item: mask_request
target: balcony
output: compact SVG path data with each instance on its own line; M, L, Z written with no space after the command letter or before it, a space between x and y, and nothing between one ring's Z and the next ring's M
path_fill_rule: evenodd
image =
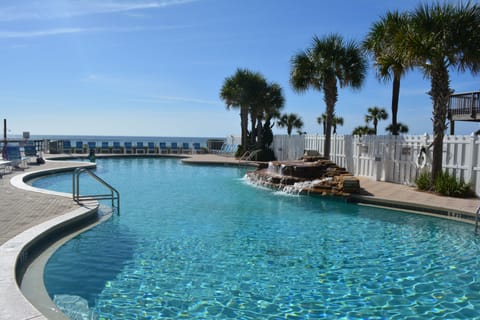
M471 92L454 94L450 95L448 110L448 118L450 121L450 134L454 136L454 121L469 121L480 122L480 91L475 92Z

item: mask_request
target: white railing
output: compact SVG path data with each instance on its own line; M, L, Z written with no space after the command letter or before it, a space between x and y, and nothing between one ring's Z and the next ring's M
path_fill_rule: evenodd
M413 185L416 177L421 170L416 163L422 147L427 149L427 169L431 162L432 148L428 149L433 140L429 135L369 136L333 135L331 141L331 150L330 159L340 166L344 167L354 175L368 177L380 181L386 181L395 183ZM472 184L477 195L480 195L480 138L473 134L469 136L448 136L444 137L443 156L443 168L456 177ZM308 135L296 136L276 135L272 147L278 160L292 160L299 159L303 154L305 150L314 150L323 155L324 135Z

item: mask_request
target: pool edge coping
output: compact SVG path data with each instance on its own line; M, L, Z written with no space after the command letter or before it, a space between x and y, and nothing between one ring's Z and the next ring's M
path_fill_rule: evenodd
M91 202L84 205L78 205L78 208L34 226L18 234L0 246L0 294L3 298L0 302L0 318L5 320L10 319L20 320L35 319L47 319L25 296L20 288L18 279L24 276L17 273L18 268L29 261L28 249L34 245L39 243L47 236L52 234L61 227L68 226L81 220L88 219L93 215L97 214L98 206L98 202ZM10 179L10 183L15 187L23 190L71 198L71 195L67 193L56 192L33 187L25 183L26 180L48 174L60 172L70 171L77 167L95 167L96 164L88 163L70 162L71 165L59 168L53 168L34 171L16 175Z
M374 206L386 208L392 210L398 210L410 213L423 215L427 215L443 219L448 219L470 224L475 224L475 213L467 212L469 211L448 208L411 202L402 201L357 194L353 194L348 197L348 201L360 205Z

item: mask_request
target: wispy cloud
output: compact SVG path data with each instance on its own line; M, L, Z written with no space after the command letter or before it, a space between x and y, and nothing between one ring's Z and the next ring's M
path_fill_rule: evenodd
M87 32L98 31L98 29L86 28L59 28L57 29L44 30L26 31L0 31L0 38L26 38L41 37L66 34L80 33Z
M134 26L132 27L108 27L110 28L96 27L87 28L81 27L58 28L39 30L15 31L0 31L0 39L27 38L33 38L53 36L72 34L88 33L111 32L134 32L146 30L166 30L186 28L191 26L164 26L150 27Z
M74 1L70 0L66 1L62 0L46 0L44 1L20 3L18 5L9 7L0 7L0 21L31 20L63 19L87 15L119 13L125 12L126 13L144 10L158 9L195 2L199 0L162 0L140 1L120 1L116 0L104 1L92 0Z

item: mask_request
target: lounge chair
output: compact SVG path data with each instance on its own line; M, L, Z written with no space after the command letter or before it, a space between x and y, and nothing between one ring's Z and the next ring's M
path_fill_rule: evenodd
M144 147L143 142L137 142L136 149L137 150L135 150L138 155L139 152L143 154L145 153L145 151Z
M237 153L238 145L236 144L224 144L219 152L219 154L225 155L226 156L230 156L235 155L236 151Z
M27 159L21 156L20 146L11 145L7 145L5 148L5 152L6 160L10 161L12 166L16 169L20 169L22 170L28 167L27 164Z
M168 151L168 147L167 149L166 143L162 142L161 143L160 141L159 146L160 153L167 153Z
M94 153L97 151L96 148L97 150L96 146L96 142L88 142L88 152L91 153L93 149Z
M191 149L190 148L189 143L182 143L181 153L191 153Z
M147 153L156 153L155 145L154 142L148 142Z
M124 152L127 153L133 153L132 143L130 142L125 142L124 145Z
M82 141L76 141L75 152L78 153L82 153L84 152L83 143Z
M36 149L35 145L25 145L24 148L24 156L28 164L29 163L37 163L37 159L39 156Z
M102 142L101 145L101 153L110 153L110 149L109 144L108 142Z
M10 172L12 167L12 162L7 160L0 160L0 170L4 171L2 172L0 172L0 178L2 178L2 176Z
M71 153L72 151L71 142L70 140L67 140L63 141L63 146L62 153Z
M120 143L121 142L113 142L112 154L113 153L122 153L122 149Z
M201 150L200 143L194 143L192 144L193 148L192 153L197 153L201 152Z
M176 142L172 142L170 148L170 153L178 153L178 146Z
M228 144L224 143L223 143L220 149L214 149L210 150L210 152L218 154L221 154L226 152Z

